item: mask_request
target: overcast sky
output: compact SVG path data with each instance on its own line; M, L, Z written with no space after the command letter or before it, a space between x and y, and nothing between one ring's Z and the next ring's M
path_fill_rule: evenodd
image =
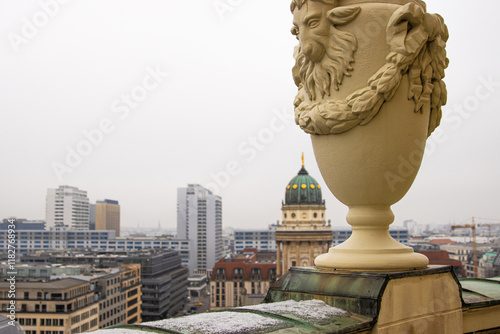
M293 46L298 42L290 33L292 17L288 0L212 0L177 1L169 0L106 0L38 1L0 0L0 147L3 159L0 165L0 219L12 216L45 220L45 200L47 189L66 184L86 190L91 201L108 198L120 201L122 225L156 227L159 220L164 228L176 228L176 189L191 183L215 186L223 201L223 225L240 228L263 228L279 219L286 186L299 170L301 152L305 153L307 170L321 185L325 185L315 162L309 137L294 124L292 104L296 91L291 75ZM428 151L416 181L404 199L393 207L397 225L410 218L422 224L440 224L463 221L474 216L500 219L500 107L500 48L498 44L500 1L484 0L474 3L461 0L428 0L428 11L442 14L450 32L447 50L450 61L445 80L448 87L448 105L442 109L446 117L439 129L428 141ZM323 192L327 207L327 215L334 225L345 225L346 207L334 198L325 186Z

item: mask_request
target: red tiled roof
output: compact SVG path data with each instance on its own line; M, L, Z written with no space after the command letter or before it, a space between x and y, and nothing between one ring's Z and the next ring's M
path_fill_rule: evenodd
M246 280L250 280L252 275L252 269L256 268L260 268L260 275L262 280L270 280L270 270L276 267L276 263L264 263L242 262L216 262L211 275L211 280L216 280L217 273L217 269L223 268L225 271L225 280L242 279ZM242 269L243 275L235 275L235 269Z
M434 265L447 265L460 268L461 274L462 272L462 277L466 277L466 273L463 267L463 265L461 261L457 260L453 260L449 258L449 256L448 252L439 250L441 251L418 251L418 253L420 253L426 256L429 260L429 264Z
M252 275L252 269L256 268L260 268L260 275L262 280L270 280L270 271L272 268L276 269L276 263L270 262L261 262L257 261L258 249L249 248L248 249L244 249L242 253L231 259L222 259L215 263L211 276L211 280L216 280L217 274L217 269L224 269L225 273L225 280L241 279L250 280ZM242 275L235 275L235 269L242 269ZM254 253L250 256L246 256L250 253Z
M437 260L450 260L450 258L448 252L443 250L438 250L440 251L418 251L418 253L420 253L424 255L429 258L430 261Z

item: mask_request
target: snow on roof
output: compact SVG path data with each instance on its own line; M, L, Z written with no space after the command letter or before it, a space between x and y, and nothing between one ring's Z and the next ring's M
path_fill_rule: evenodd
M341 309L330 306L324 302L319 300L310 300L300 301L288 300L282 302L254 305L256 306L242 307L242 309L250 309L287 316L292 316L299 319L298 320L310 322L313 321L318 323L316 324L325 324L329 322L333 316L350 316L350 313ZM314 309L314 313L310 311Z
M112 329L104 329L91 332L88 333L91 334L144 334L145 332L139 329L136 330L132 329L128 329L114 328Z
M258 333L262 331L267 332L271 330L275 330L290 327L290 323L250 313L214 312L163 320L154 322L144 323L144 325L173 330L184 333L224 334L245 333Z
M332 323L337 323L339 318L350 319L351 314L343 310L330 306L319 300L295 301L289 300L287 301L243 307L227 310L199 314L145 323L139 325L138 329L112 328L92 332L92 334L142 334L153 328L181 333L198 334L258 334L279 332L280 333L294 333L301 328L300 333L311 333Z

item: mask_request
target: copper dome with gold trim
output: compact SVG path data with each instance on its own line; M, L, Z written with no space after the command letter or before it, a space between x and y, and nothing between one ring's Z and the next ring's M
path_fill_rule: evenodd
M286 188L285 199L285 205L304 204L324 204L324 200L322 198L322 194L321 187L316 180L309 175L303 164L302 167L298 173L289 183Z

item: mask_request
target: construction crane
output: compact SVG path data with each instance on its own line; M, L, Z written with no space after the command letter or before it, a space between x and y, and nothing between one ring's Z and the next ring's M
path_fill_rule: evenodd
M476 231L476 227L488 227L490 236L491 234L491 224L486 224L482 223L478 224L475 223L475 217L472 217L472 220L471 224L459 225L452 225L451 228L453 230L461 228L470 228L472 233L473 253L474 278L478 278L478 263L477 248ZM486 219L489 220L494 220L492 219Z
M476 232L476 226L474 217L472 217L472 222L471 224L459 225L452 225L451 228L453 230L460 228L471 228L472 237L473 241L473 257L474 277L477 278L478 276L478 262L477 253Z

